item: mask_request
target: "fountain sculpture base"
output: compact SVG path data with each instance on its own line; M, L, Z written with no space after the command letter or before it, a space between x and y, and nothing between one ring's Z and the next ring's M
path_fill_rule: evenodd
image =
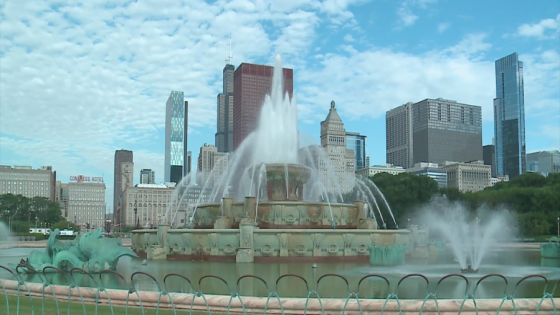
M395 266L404 264L405 260L406 250L406 246L398 244L391 245L387 244L384 246L369 246L369 258L371 266Z
M461 272L465 274L467 274L478 273L478 269L473 269L471 265L468 265L466 269L461 269Z

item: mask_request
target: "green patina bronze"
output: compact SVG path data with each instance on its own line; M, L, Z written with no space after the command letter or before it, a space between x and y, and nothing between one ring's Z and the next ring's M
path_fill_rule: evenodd
M370 261L370 265L375 266L392 266L401 265L405 263L406 247L399 244L395 244L390 246L369 246Z
M428 246L434 246L437 250L439 252L446 252L446 245L444 241L437 239L439 240L431 240L428 242Z
M560 259L560 241L557 237L554 237L550 238L548 243L541 244L540 251L541 249L541 257L548 258L553 258Z
M80 268L91 273L96 273L105 270L115 270L119 259L124 256L139 257L129 248L123 247L122 243L119 239L102 237L102 228L76 237L74 240L64 242L57 239L60 233L59 229L55 229L50 235L44 252L38 251L32 251L26 261L22 260L18 266L25 272L33 272L38 270L42 270L46 267L51 266L63 270L69 270L73 268ZM53 269L47 269L47 271L56 271Z

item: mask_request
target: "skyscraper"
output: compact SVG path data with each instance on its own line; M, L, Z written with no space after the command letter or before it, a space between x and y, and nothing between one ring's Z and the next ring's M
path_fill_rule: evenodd
M492 145L487 145L483 146L483 160L485 165L490 165L491 167L491 175L492 177L496 177L495 158L495 145L491 144Z
M155 173L153 170L149 169L142 169L140 172L140 184L155 184Z
M495 61L496 87L496 97L494 101L495 157L496 160L495 165L497 175L503 176L508 175L510 179L514 178L526 172L525 116L524 111L524 92L523 69L523 62L518 60L518 53L514 53Z
M346 141L346 133L344 128L344 124L337 112L334 101L331 101L330 110L325 120L321 122L321 144L330 160L331 167L334 171L330 171L323 166L329 165L323 161L319 161L315 165L320 165L319 170L319 175L322 176L322 181L326 186L328 192L336 192L339 188L344 193L348 193L354 188L355 180L355 157L353 149L348 149ZM339 177L334 180L328 178L332 173Z
M386 112L386 162L393 165L408 168L414 166L413 157L412 117L412 109L413 103L409 102Z
M234 71L234 91L233 122L233 149L236 150L246 137L257 128L260 113L266 94L270 95L274 68L270 66L243 63ZM290 99L293 95L293 69L283 68L284 94L288 92Z
M460 162L469 162L483 159L482 148L482 120L481 107L461 103L451 100L439 98L435 99L426 99L412 105L413 129L413 162L443 163L447 161Z
M188 121L187 117L188 107L188 102L184 101L184 93L180 91L172 91L167 101L166 106L165 139L165 150L164 181L179 183L183 176L186 169L185 165L187 152L186 150L187 144L187 139Z
M113 214L114 224L121 224L121 214L119 210L119 199L123 191L122 186L123 185L122 181L123 177L121 164L126 163L133 163L133 152L128 150L121 149L115 151L114 165L114 184L113 207Z
M234 99L233 95L234 87L234 66L227 63L223 70L223 92L217 95L217 132L215 136L215 141L218 152L229 152L233 151L233 117Z
M354 151L355 161L354 166L355 164L355 170L363 169L370 166L366 162L366 136L358 133L352 132L346 132L346 145L347 149Z
M188 101L184 101L184 111L185 115L183 127L183 138L184 142L183 153L183 161L182 168L183 172L182 177L184 177L189 173L190 167L188 164Z
M192 153L193 152L189 151L187 153L187 165L186 170L187 170L186 174L187 174L191 173L192 169Z
M442 163L447 161L462 162L467 162L475 160L482 160L482 130L481 107L477 106L459 103L455 101L439 98L437 99L427 99L413 104L408 103L388 111L386 115L387 163L406 168L410 168L416 163L424 162L431 163Z

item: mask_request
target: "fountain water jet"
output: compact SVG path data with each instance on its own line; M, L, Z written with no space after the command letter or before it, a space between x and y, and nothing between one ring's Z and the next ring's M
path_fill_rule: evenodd
M509 211L497 211L489 212L482 208L478 209L476 218L469 218L469 214L466 208L462 204L448 201L446 197L439 197L434 199L431 203L419 211L424 213L423 218L426 226L440 233L443 238L447 241L463 273L476 273L479 269L484 258L492 246L496 244L501 239L508 239L509 230Z

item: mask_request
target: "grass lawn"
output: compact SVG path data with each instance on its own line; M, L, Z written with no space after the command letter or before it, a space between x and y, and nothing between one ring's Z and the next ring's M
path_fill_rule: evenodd
M33 304L30 300L28 296L20 297L20 303L19 312L17 312L17 296L8 296L9 312L7 312L6 301L6 297L0 294L0 314L13 315L32 315L32 304L34 309L34 314L59 315L68 314L68 303L60 301L58 303L58 313L55 301L51 299L46 299L44 303L44 314L42 311L42 299L38 297L33 297ZM115 315L123 315L127 314L131 315L141 315L143 314L149 315L156 314L156 309L144 309L144 313L142 311L139 307L130 307L126 314L126 308L119 306L114 306L113 309ZM86 315L87 314L111 315L111 308L107 305L98 305L96 314L94 304L85 304ZM82 304L71 302L70 305L70 314L75 315L84 314L84 312ZM164 315L169 315L174 314L172 310L166 309L164 310L160 309L159 314ZM177 314L188 314L188 310L177 310ZM209 314L205 312L192 312L196 315Z

